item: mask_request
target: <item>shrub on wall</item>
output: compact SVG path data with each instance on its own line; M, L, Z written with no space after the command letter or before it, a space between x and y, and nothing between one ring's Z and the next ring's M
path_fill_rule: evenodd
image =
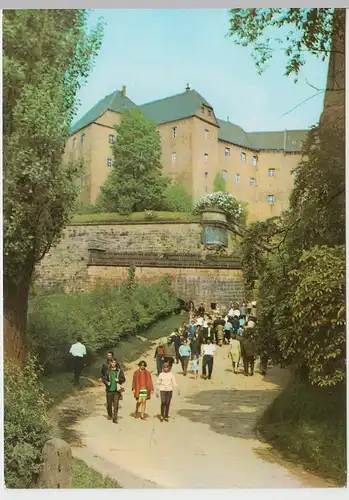
M233 223L243 221L245 217L244 205L237 200L233 195L219 191L201 197L195 205L193 211L194 214L197 214L206 209L214 209L216 208L222 210L226 215L229 221Z
M47 402L38 380L37 368L33 359L28 359L23 366L18 366L5 357L4 372L4 467L6 488L28 488L39 471L42 449L44 444L50 437L50 427L47 412Z
M178 302L168 279L164 278L154 284L144 285L133 283L130 294L129 282L117 288L109 286L101 288L91 292L64 294L39 294L30 300L27 339L27 343L31 351L37 355L40 363L48 373L68 368L70 359L69 349L77 334L81 334L88 351L88 362L93 360L99 350L115 346L122 337L135 334L141 329L146 327L153 323L156 319L173 311Z

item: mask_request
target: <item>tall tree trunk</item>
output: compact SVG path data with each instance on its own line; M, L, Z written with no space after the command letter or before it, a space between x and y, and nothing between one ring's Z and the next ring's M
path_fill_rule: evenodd
M11 283L10 285L4 282L4 353L14 361L22 362L26 352L24 342L24 337L27 325L28 300L29 296L30 278L26 277L21 279L16 286Z

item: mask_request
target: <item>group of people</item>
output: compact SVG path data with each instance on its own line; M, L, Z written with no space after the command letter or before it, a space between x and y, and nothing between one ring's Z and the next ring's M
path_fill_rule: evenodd
M107 418L115 423L118 423L118 417L119 403L123 396L124 388L122 387L126 380L124 373L119 364L114 357L113 352L108 351L106 362L102 365L101 379L105 385L106 393ZM147 363L141 360L138 365L138 369L134 372L132 382L132 391L136 401L135 417L146 420L146 405L154 390L151 372L147 368ZM164 362L162 368L155 385L156 396L161 398L160 413L160 421L168 422L170 405L174 389L177 389L179 395L178 385L174 375L171 371L169 362Z
M146 404L155 390L156 396L160 398L160 420L168 423L170 405L174 391L179 391L177 382L172 370L173 365L181 363L183 376L187 376L188 372L192 373L197 380L199 376L199 364L202 364L201 378L211 380L214 366L214 358L218 348L225 344L229 346L228 355L231 359L233 371L237 375L241 359L243 359L244 376L253 376L256 356L260 354L261 362L261 372L265 375L268 364L268 357L265 352L259 352L255 331L256 318L256 302L246 303L231 302L225 310L226 314L217 309L206 312L204 305L200 304L197 311L191 301L189 305L189 323L184 322L181 328L174 330L166 341L160 341L155 350L154 357L156 362L157 378L154 389L152 377L145 361L141 361L133 375L132 384L132 391L136 400L135 416L146 420ZM124 390L123 385L126 381L124 372L110 350L102 367L101 377L106 389L106 402L108 418L117 424L118 418L119 403L122 399ZM83 364L83 357L87 354L80 337L70 350L75 360L75 381L79 378Z

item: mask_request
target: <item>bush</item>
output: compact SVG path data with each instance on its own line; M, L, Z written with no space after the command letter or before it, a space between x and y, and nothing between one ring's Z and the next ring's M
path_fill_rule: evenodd
M173 182L166 187L164 194L164 199L161 206L162 210L173 212L180 212L191 213L193 206L193 199L191 195L186 191L185 187L180 184Z
M118 341L123 337L133 335L155 322L158 318L168 314L173 311L177 304L177 300L168 280L164 279L149 285L134 285L131 292L127 284L117 288L109 286L89 292L66 294L39 294L30 300L27 333L27 343L30 350L37 355L40 364L44 367L45 373L50 373L68 368L70 362L69 349L77 334L81 334L88 351L87 362L91 363L96 357L99 350L117 345Z
M29 488L39 471L42 449L45 443L50 437L50 427L47 412L47 402L39 381L35 362L32 358L27 360L25 365L21 367L5 358L4 382L4 467L6 488Z

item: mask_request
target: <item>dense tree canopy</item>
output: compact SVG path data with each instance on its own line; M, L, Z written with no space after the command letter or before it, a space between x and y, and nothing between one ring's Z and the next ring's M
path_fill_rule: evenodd
M79 164L62 164L62 156L72 120L77 110L76 94L86 79L101 41L101 25L97 26L96 30L88 34L86 30L87 13L83 10L43 9L39 10L4 10L3 18L4 177L4 250L5 350L14 357L19 356L21 351L21 334L25 328L27 307L28 289L35 265L58 239L63 228L66 224L76 197L75 181L79 173Z
M147 120L139 110L128 110L123 113L121 123L115 126L117 134L115 143L113 147L113 166L106 183L102 186L99 203L109 211L117 211L121 213L127 213L156 208L160 205L164 197L164 193L167 183L166 179L162 176L161 153L161 146L160 137L155 123Z

